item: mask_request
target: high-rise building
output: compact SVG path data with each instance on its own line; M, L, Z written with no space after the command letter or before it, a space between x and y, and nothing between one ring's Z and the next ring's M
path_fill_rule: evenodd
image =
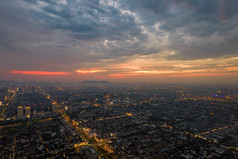
M26 117L29 118L30 118L31 114L31 107L26 107L25 112Z
M67 111L68 110L68 106L66 106L63 108Z
M50 95L47 94L46 97L48 99L50 99Z
M104 97L104 100L107 105L109 102L109 95L107 93Z
M18 106L18 115L19 117L23 116L24 112L23 114L23 107L22 106Z
M52 105L52 112L56 112L57 110L57 105L58 104L54 103Z
M8 96L7 95L4 97L4 101L7 101L8 100Z

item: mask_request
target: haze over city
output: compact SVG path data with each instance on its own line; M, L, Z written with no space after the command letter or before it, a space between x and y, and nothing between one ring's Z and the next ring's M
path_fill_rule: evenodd
M104 80L112 82L151 83L179 82L212 83L238 83L238 47L237 43L238 37L238 3L233 0L225 0L185 1L171 0L166 1L160 0L89 0L14 0L10 1L0 0L0 80L27 81L75 82L87 80Z
M31 158L42 159L238 159L238 0L0 0L0 158L19 159L27 159Z

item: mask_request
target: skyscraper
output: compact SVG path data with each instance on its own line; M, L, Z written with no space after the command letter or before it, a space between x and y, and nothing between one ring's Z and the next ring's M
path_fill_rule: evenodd
M109 102L109 95L107 93L104 97L104 100L107 105Z
M30 118L31 114L31 107L26 107L26 108L25 112L26 110L25 114L27 118Z
M24 112L23 114L23 107L22 106L18 106L18 115L19 117L23 116Z
M57 110L57 105L58 104L54 103L52 105L52 112L56 112Z
M8 96L7 95L4 97L4 101L7 101L8 100Z

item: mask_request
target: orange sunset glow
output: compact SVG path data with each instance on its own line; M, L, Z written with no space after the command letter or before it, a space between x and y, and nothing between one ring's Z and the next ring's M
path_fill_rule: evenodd
M68 75L71 73L67 72L55 72L41 71L11 71L10 73L16 74L20 74L33 75Z
M39 158L132 159L158 159L191 158L208 159L238 159L238 0L0 0L0 159Z
M237 10L233 3L219 0L210 2L182 1L149 1L143 0L134 5L134 1L81 1L73 2L62 0L58 0L50 2L45 0L20 0L9 3L8 1L2 3L0 7L2 14L0 28L0 80L8 80L61 81L78 82L86 80L106 80L113 82L136 82L144 82L148 83L152 81L161 82L177 82L179 78L184 82L194 82L199 83L199 78L189 78L198 77L208 78L213 82L227 82L238 83L238 48L237 41L238 33L237 28L238 20L236 14ZM18 10L9 12L13 8Z
M87 69L84 69L80 70L75 70L75 72L82 74L88 74L95 73L106 72L107 70L94 69L90 69L86 70Z

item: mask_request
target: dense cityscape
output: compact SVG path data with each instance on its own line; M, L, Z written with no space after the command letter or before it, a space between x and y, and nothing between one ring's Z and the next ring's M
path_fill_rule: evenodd
M0 0L0 159L238 159L238 0Z
M148 158L155 159L172 158L201 159L205 158L234 159L238 157L238 97L237 86L233 85L209 85L183 84L122 84L112 83L105 81L87 81L76 84L46 83L31 83L3 81L0 84L0 109L1 113L0 124L0 158L81 158L86 159L107 158Z

